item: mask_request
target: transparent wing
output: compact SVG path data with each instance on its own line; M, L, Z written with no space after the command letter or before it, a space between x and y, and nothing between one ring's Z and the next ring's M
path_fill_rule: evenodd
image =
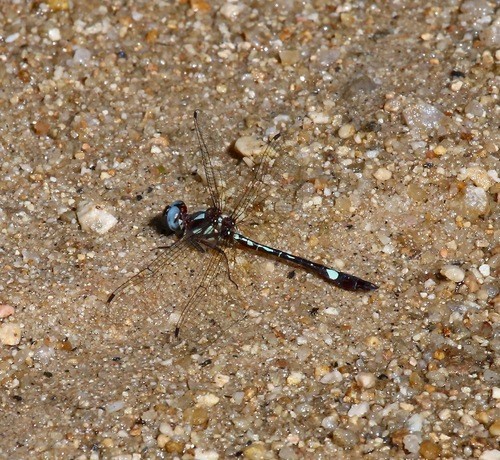
M262 199L263 185L262 179L269 171L276 154L275 148L278 142L279 134L273 137L260 154L256 154L255 159L256 163L252 169L241 161L241 157L237 158L231 155L227 148L229 144L224 142L219 134L220 129L216 128L211 120L201 111L197 110L194 115L195 129L203 161L205 179L212 201L217 208L230 215L237 221L242 220L257 199Z
M228 266L225 255L221 250L207 248L203 251L196 250L192 241L188 238L183 238L168 248L160 248L160 253L153 261L115 290L108 299L112 315L117 318L118 326L126 329L125 335L130 335L134 329L142 330L141 337L151 334L150 339L166 336L168 341L178 345L182 340L189 349L201 350L213 343L233 325L245 317L245 310L237 289L228 276ZM146 320L151 326L147 329L141 324ZM120 322L118 318L128 318Z
M272 159L275 153L275 147L281 134L276 134L268 143L260 159L260 163L254 167L251 176L236 201L232 216L237 222L244 219L249 208L251 208L257 198L262 198L261 196L263 185L262 179L270 171Z

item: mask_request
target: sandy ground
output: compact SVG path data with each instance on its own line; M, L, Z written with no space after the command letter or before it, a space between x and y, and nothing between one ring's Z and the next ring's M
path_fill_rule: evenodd
M498 196L500 13L494 1L303 2L107 1L3 2L0 7L0 105L1 109L0 280L0 458L116 458L253 459L346 458L500 458L499 294L498 271L500 264ZM107 295L155 256L153 249L176 240L159 232L152 222L169 202L181 198L195 211L209 204L193 129L193 109L205 112L207 134L217 131L227 143L246 135L259 139L282 131L274 167L264 178L266 189L243 229L252 238L357 275L381 286L370 293L345 292L298 268L252 254L228 249L228 260L239 289L221 275L212 293L195 304L194 322L210 310L229 311L228 299L248 316L199 354L182 352L168 339L173 325L167 314L188 295L195 282L170 265L146 293L107 304ZM225 175L244 181L250 166L233 160L222 147L213 152ZM182 266L193 274L203 266L207 255L186 252Z

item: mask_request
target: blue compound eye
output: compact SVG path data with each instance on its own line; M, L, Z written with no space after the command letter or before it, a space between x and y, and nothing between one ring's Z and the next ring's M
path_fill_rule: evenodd
M187 208L184 202L180 201L176 201L171 204L165 208L163 215L167 226L170 231L176 234L181 236L184 232L185 226L185 219L187 212Z

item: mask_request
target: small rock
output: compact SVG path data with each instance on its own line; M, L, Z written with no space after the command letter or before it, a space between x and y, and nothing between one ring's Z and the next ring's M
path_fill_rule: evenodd
M212 407L216 405L220 400L220 398L213 394L209 393L208 394L200 395L197 399L197 405L200 407Z
M481 455L479 456L479 460L500 460L500 450L496 449L491 449L493 450L487 450L483 451Z
M257 159L263 154L267 147L266 143L260 139L253 136L243 136L238 138L234 145L234 149L238 152L245 158L250 159L251 163L258 163Z
M373 174L376 179L380 181L386 181L392 178L392 172L389 170L385 168L379 168Z
M403 441L404 449L409 452L415 454L419 452L421 440L420 436L419 436L415 434L409 434L405 436L404 435Z
M353 124L347 123L349 124L346 124L339 128L338 135L341 139L346 139L353 136L356 132L355 128Z
M279 56L281 64L288 66L293 65L300 61L300 52L297 50L284 50L279 52Z
M51 28L50 30L49 28L48 35L49 39L53 41L57 41L61 40L61 36L60 29L58 28Z
M342 381L343 380L343 376L342 375L338 370L334 370L334 371L328 373L323 376L320 380L321 383L324 384L338 383Z
M9 305L5 304L1 305L0 306L0 318L6 318L12 315L15 311L13 307Z
M369 408L369 404L367 402L363 402L359 404L353 404L349 410L348 412L348 416L351 417L355 417L355 416L359 417L364 415L368 412Z
M314 124L326 124L330 122L330 116L328 115L323 112L312 111L308 113L308 117L311 119Z
M107 233L118 221L112 214L108 212L100 205L90 201L82 201L77 207L76 214L82 230L94 232L101 234Z
M478 167L471 167L466 169L465 173L465 177L471 180L476 186L481 188L487 190L493 186L495 182L493 178L488 173L485 169Z
M448 279L456 283L462 282L464 280L465 276L465 271L459 267L455 265L447 264L442 267L440 271L441 274Z
M376 378L374 374L372 373L364 372L360 372L355 378L356 381L361 388L365 388L366 389L374 387L376 382Z
M444 117L443 113L435 107L427 103L421 101L407 107L403 111L403 116L407 125L412 129L419 131L425 132L425 133L433 130L439 127L439 125Z
M489 431L492 436L500 436L500 419L496 419L493 423L489 428Z
M243 456L245 459L254 460L261 460L267 458L268 453L269 453L265 446L261 443L255 443L243 450Z
M20 325L16 323L7 323L0 326L0 341L3 345L14 346L19 344L21 339L22 331Z
M206 450L199 448L195 448L194 452L195 454L194 459L197 460L217 460L219 459L219 455L216 451L210 450Z
M493 387L492 390L492 398L495 399L500 399L500 387Z
M424 440L421 444L419 451L420 454L422 458L430 460L434 460L438 458L441 454L441 447L437 444L429 440Z
M236 19L239 14L243 11L245 7L243 3L226 2L219 10L220 14L227 18L227 19L232 20Z
M305 377L303 373L299 372L291 372L291 374L287 377L287 381L288 385L298 385L303 379Z

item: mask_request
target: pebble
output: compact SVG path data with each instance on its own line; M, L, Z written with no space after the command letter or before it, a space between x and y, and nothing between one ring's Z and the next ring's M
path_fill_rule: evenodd
M58 28L51 28L50 30L49 28L48 35L49 39L53 41L57 41L61 40L61 36L60 29Z
M404 448L409 452L415 454L419 452L421 439L420 436L414 434L411 434L404 436L403 441Z
M353 404L349 410L347 415L350 417L355 417L355 416L359 417L364 415L368 412L369 408L369 406L368 402L363 402L359 404Z
M374 374L372 373L364 372L360 372L355 378L356 381L361 388L365 388L366 389L374 387L376 382L376 378Z
M439 458L441 454L441 447L437 444L429 440L424 440L421 444L419 451L419 453L423 459L432 460Z
M243 11L245 7L244 3L226 2L219 10L220 14L230 20L232 20L236 19L239 14Z
M20 325L16 323L7 323L0 326L0 341L3 345L14 346L19 344L21 339L22 331Z
M323 376L320 380L321 383L324 384L339 383L343 380L343 376L342 375L338 370L334 370L334 371L328 373Z
M411 432L418 432L422 431L423 424L424 418L422 414L414 414L408 419L406 423L408 428Z
M500 387L493 387L492 390L492 398L495 399L500 399Z
M299 62L300 60L300 52L297 50L284 50L279 52L279 56L281 64L288 66L293 65Z
M216 374L214 378L214 381L217 387L221 388L225 386L230 380L230 377L226 375L222 374Z
M457 202L456 211L462 217L469 219L477 219L478 216L486 214L489 209L489 202L487 193L485 189L471 185L467 185L464 190L463 193Z
M448 279L456 283L462 282L464 280L465 276L465 271L459 267L455 265L447 264L442 267L440 271L441 274Z
M483 451L481 455L479 456L479 460L500 460L500 450L496 449L491 449L493 450L487 450Z
M249 158L255 163L255 158L263 154L267 146L267 144L260 139L256 137L252 136L243 136L238 138L234 145L235 150L240 153L244 158Z
M353 124L347 123L349 124L346 124L339 128L338 135L341 139L346 139L353 136L356 132L355 128Z
M330 119L331 120L329 116L323 112L312 111L308 113L308 117L312 120L314 124L326 124L330 123Z
M380 181L386 181L392 178L392 172L386 168L381 167L383 168L378 168L373 174L376 179Z
M485 169L478 167L471 167L466 169L464 175L464 179L470 179L476 186L481 188L487 190L493 186L495 182L493 178ZM461 180L462 175L458 176Z
M245 459L254 460L261 460L267 458L268 453L269 453L265 446L261 443L254 443L243 451L243 456Z
M297 385L302 381L305 376L303 373L294 371L287 377L287 381L288 385Z
M209 393L208 394L200 395L197 399L197 405L200 407L212 407L216 405L220 400L220 398L213 394Z
M403 116L406 123L411 129L415 129L419 131L428 132L437 128L444 117L444 114L432 105L421 101L409 106L403 110Z
M204 450L200 448L195 448L194 451L195 454L194 457L195 460L217 460L219 459L219 455L216 451L210 450Z
M79 47L75 51L73 57L73 63L75 64L86 65L91 58L91 53L88 49Z
M6 318L14 314L15 310L12 306L5 304L1 305L0 306L0 318Z
M500 419L496 419L493 423L489 428L489 431L492 436L500 436Z
M484 277L490 276L491 272L490 266L487 264L483 264L479 266L478 269L481 274L481 275L486 276Z
M90 201L82 201L77 207L76 214L82 230L102 234L107 233L110 229L116 225L118 221L112 214L108 212L100 205Z

